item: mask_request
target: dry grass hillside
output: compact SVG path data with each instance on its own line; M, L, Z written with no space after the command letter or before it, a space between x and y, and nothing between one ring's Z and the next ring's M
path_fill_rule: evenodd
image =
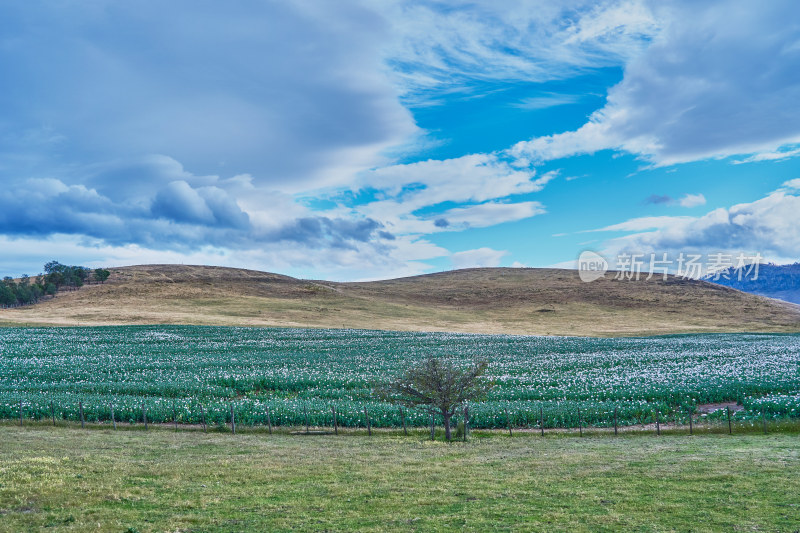
M800 332L800 307L704 282L679 279L626 281L603 279L589 283L581 283L575 271L551 269L518 269L502 268L470 269L375 282L347 283L302 280L275 274L231 268L172 265L150 265L113 268L111 278L103 285L90 285L29 307L0 310L0 325L78 325L177 324L321 327L529 334L614 336L698 332Z

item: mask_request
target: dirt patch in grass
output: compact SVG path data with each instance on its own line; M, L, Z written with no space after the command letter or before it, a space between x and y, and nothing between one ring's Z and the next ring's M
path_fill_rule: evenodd
M697 405L697 412L701 414L710 414L718 410L729 408L731 412L735 412L743 410L745 408L743 406L735 402L722 402L720 403L715 403L701 404Z

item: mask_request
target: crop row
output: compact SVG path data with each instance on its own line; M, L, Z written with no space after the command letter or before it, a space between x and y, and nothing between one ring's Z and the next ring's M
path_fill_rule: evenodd
M80 421L79 404L83 409L86 422L110 422L113 405L115 421L123 423L142 423L145 412L148 422L156 423L200 424L203 420L210 425L230 424L230 405L234 406L237 424L266 426L268 422L275 426L302 426L307 422L312 426L333 426L333 409L336 409L337 424L346 427L365 427L368 413L372 427L400 428L404 419L408 426L426 426L431 421L427 413L379 402L344 402L331 404L320 401L277 401L243 400L228 403L213 401L206 403L183 399L159 399L134 397L78 396L41 396L16 400L9 396L0 406L0 419L13 419L19 416L21 406L25 419L45 420L54 417L58 420ZM470 405L470 426L478 428L505 428L510 424L514 427L540 428L542 420L545 428L571 428L579 426L612 427L616 418L619 426L630 425L674 422L686 424L691 413L697 419L698 413L672 409L662 404L628 402L608 404L567 401L563 402L481 402ZM792 416L800 403L796 397L794 407L787 409L786 403L778 407L733 412L733 417L738 420L755 420L765 415L769 420ZM707 418L723 418L724 409ZM460 411L455 420L463 419Z
M373 426L400 426L399 408L376 400L372 390L426 355L452 355L465 364L478 357L489 360L488 378L496 384L488 398L471 406L471 423L477 427L504 427L510 420L514 426L538 426L541 414L546 427L576 427L579 422L595 426L612 425L615 409L620 424L650 423L657 416L680 421L701 404L738 401L745 408L734 415L743 418L800 416L800 335L690 335L652 338L600 339L335 330L232 328L180 326L147 326L103 328L10 328L0 330L0 418L18 417L20 400L27 417L49 418L51 403L58 406L60 417L77 420L78 402L83 402L86 419L109 420L111 403L119 420L138 421L144 402L150 421L172 421L174 412L179 422L198 423L202 404L210 423L225 423L231 401L242 424L265 424L267 407L275 425L301 425L307 412L312 425L330 425L331 405L336 407L342 425L365 425L363 410L367 406ZM409 425L427 425L429 416L421 412L405 411Z

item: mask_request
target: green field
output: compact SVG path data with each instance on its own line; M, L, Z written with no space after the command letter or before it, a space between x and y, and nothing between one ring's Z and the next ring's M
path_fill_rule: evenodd
M103 532L208 531L694 531L800 531L800 436L797 432L765 435L656 436L641 434L578 438L556 433L547 436L499 434L451 444L411 436L305 436L157 431L56 429L35 423L23 428L0 424L0 531L99 531Z
M739 426L758 425L763 412L768 420L800 417L800 335L760 334L716 334L614 339L394 332L355 330L231 328L182 326L140 326L81 328L5 328L0 331L0 418L17 419L21 402L25 419L51 418L78 420L81 401L87 422L108 421L112 404L118 422L140 423L143 403L150 421L195 424L201 421L201 405L211 426L226 424L232 402L240 426L265 425L267 407L274 426L303 425L307 411L310 425L331 426L333 405L343 426L364 427L363 407L367 407L374 427L399 427L399 408L376 400L371 389L427 354L452 354L466 363L479 356L490 360L489 376L497 385L485 401L471 405L471 427L485 428L516 427L538 428L541 413L547 428L575 427L579 424L610 427L616 409L620 425L652 423L657 413L661 422L685 423L690 412L698 419L720 418L724 412L698 416L697 405L736 401L745 408L733 414ZM425 413L406 411L407 423L421 427L429 423Z

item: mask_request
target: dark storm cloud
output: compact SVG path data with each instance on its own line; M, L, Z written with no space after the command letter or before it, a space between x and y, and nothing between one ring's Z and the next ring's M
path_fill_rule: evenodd
M317 217L304 217L282 227L268 236L267 240L298 242L311 247L330 246L340 248L352 247L354 242L368 242L374 237L376 230L382 227L380 223L370 218L359 220L351 220L339 218Z
M351 248L357 243L363 243L380 238L388 239L390 234L378 231L383 225L372 219L353 220L323 217L302 217L285 223L272 231L255 231L248 216L225 190L215 186L193 187L185 181L170 182L160 190L148 204L116 202L82 185L67 185L56 179L30 180L0 192L0 233L12 236L33 236L40 237L58 234L78 234L113 245L137 244L157 249L193 249L206 245L222 246L232 248L250 248L272 242L290 241L309 247Z

